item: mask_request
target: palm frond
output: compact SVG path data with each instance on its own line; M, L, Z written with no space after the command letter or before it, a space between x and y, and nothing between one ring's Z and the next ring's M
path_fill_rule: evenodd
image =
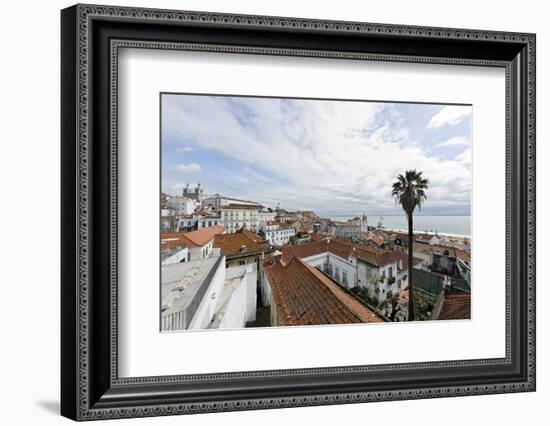
M400 174L396 177L396 181L392 185L392 197L395 197L396 204L399 203L407 214L407 215L411 215L417 206L420 210L423 203L427 198L425 191L429 186L429 180L423 177L423 172L415 170L407 170L404 174Z

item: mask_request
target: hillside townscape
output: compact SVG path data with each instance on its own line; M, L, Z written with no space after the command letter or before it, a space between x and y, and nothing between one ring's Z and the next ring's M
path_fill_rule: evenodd
M208 192L206 188L187 184L179 194L161 193L161 330L166 331L276 326L375 323L407 321L412 316L409 310L412 305L415 320L454 320L470 318L470 236L445 235L434 232L414 233L412 260L413 302L409 304L409 238L406 230L385 229L383 224L369 218L367 212L358 212L355 217L340 221L318 215L312 210L286 210L283 205L266 206L254 201Z

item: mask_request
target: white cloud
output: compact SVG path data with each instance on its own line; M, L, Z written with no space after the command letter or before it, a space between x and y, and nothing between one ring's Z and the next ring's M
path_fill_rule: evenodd
M456 137L453 137L442 143L438 145L438 147L457 146L463 146L467 147L471 145L470 139L460 136Z
M183 146L185 147L178 148L177 147L176 152L181 153L191 152L194 151L194 148L187 146Z
M179 173L188 175L189 174L195 174L201 171L201 168L199 164L195 163L192 163L188 164L180 164L175 166L174 169Z
M470 148L461 153L455 157L455 161L456 161L462 164L467 167L470 167L471 163L472 152Z
M438 128L447 125L453 126L458 124L462 121L467 117L471 115L471 106L445 106L436 114L432 117L427 126L427 128Z
M163 131L171 137L165 140L191 140L197 149L213 151L243 162L278 178L267 184L263 182L238 185L238 193L226 194L255 200L272 207L278 203L287 208L309 208L320 211L346 214L350 212L389 211L400 213L391 196L391 185L397 174L409 169L422 170L430 180L429 199L425 207L442 208L451 205L469 206L470 199L471 173L465 159L443 159L428 156L421 146L409 138L409 130L392 117L392 104L347 102L292 102L274 99L266 100L259 99L231 100L209 97L175 96L163 96ZM222 179L228 183L236 183L237 178L225 174ZM207 191L222 191L218 188L207 188Z

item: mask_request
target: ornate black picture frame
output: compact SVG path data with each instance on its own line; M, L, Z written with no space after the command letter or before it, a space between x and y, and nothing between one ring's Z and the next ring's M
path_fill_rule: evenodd
M298 19L86 5L76 5L61 11L62 85L61 155L62 163L62 267L61 300L62 339L61 414L75 420L84 420L240 410L529 391L535 391L535 34ZM119 378L117 362L117 93L117 56L119 47L172 49L368 60L502 67L506 72L506 177L506 272L506 354L505 358L370 366L352 366L178 376Z

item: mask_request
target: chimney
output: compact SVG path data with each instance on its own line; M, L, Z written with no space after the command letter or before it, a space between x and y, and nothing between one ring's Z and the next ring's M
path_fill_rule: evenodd
M453 285L451 280L450 277L446 276L445 277L443 283L443 288L446 294L450 292L453 288Z

